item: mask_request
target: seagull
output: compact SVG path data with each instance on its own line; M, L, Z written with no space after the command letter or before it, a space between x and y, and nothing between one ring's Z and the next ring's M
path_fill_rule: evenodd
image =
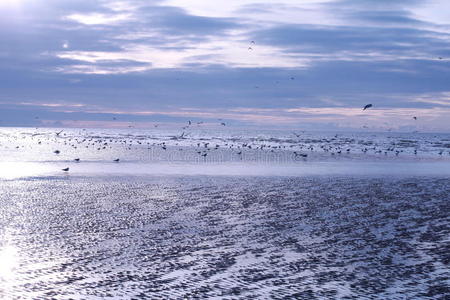
M364 106L363 110L365 110L373 106L372 104L368 104Z
M60 150L55 150L54 153L56 154L60 154Z
M79 162L80 160L80 158L75 158L74 161Z
M69 167L65 168L60 170L67 172L69 171Z
M65 130L62 130L58 132L55 134L58 136Z
M118 158L113 161L115 162L119 162L121 160Z
M415 120L417 120L417 117L415 116L412 118Z

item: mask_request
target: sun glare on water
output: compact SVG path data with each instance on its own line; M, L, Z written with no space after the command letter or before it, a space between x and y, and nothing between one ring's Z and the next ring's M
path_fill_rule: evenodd
M18 264L18 258L17 251L14 247L10 246L6 246L4 247L0 247L0 284L3 280L3 282L8 282L13 280L14 278L14 272Z
M43 175L49 172L48 168L47 168L41 164L37 163L15 162L0 162L0 179L6 179L8 180ZM59 169L55 167L54 169Z

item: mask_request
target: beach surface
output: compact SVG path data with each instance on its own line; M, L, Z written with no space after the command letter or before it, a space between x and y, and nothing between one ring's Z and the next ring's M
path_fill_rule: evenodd
M381 135L367 153L362 151L373 137L364 135L353 138L331 134L325 137L294 139L288 136L266 137L253 140L244 136L239 138L223 135L219 138L200 134L189 139L175 140L166 134L144 136L140 134L123 136L123 132L90 133L67 130L67 135L58 137L50 130L38 135L30 130L11 129L0 131L0 298L9 299L448 299L450 250L450 166L446 148L448 136L421 136L406 144L403 134L396 137ZM297 156L294 152L309 154L306 158ZM344 149L344 153L338 154L337 147ZM197 153L209 153L205 158Z
M157 176L134 179L117 177L109 178L49 178L0 181L1 251L0 296L5 299L126 299L130 298L165 299L205 298L223 299L445 299L449 292L449 178L426 178L298 177Z

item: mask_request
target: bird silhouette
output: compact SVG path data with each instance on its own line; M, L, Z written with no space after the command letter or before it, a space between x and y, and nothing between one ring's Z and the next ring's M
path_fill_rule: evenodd
M365 110L373 106L372 104L368 104L364 106L363 110Z
M67 172L69 171L69 167L65 168L60 170Z

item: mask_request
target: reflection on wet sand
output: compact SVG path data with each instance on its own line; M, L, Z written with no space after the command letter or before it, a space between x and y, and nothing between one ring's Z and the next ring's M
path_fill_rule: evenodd
M134 178L64 178L0 181L0 228L8 228L8 233L1 233L2 273L14 275L0 282L0 298L46 299L54 297L59 299L114 298L153 298L158 299L207 298L342 299L441 299L448 291L444 279L448 277L448 257L445 244L448 237L448 212L449 194L448 177L330 177L326 176L300 177L192 177L163 176Z

